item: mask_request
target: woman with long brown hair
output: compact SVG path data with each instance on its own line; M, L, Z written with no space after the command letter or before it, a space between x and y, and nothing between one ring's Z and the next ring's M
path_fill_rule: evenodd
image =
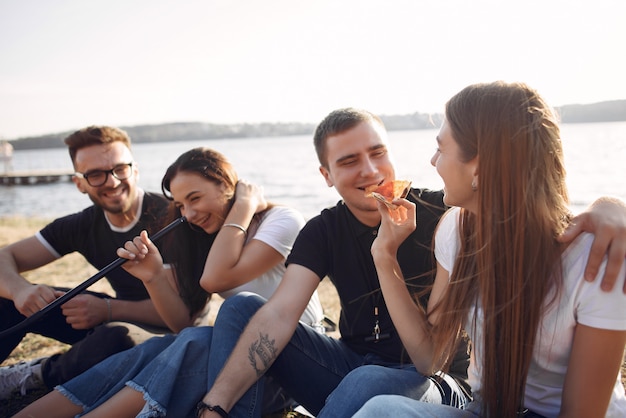
M620 284L610 292L602 292L599 281L587 282L582 276L594 236L584 233L567 247L556 240L570 221L560 133L555 115L536 91L521 83L496 82L469 86L450 99L446 106L445 120L437 138L438 147L432 161L445 184L445 203L453 208L441 219L435 238L437 274L427 309L421 311L402 289L404 279L397 268L396 248L415 227L414 204L402 199L396 201L402 207L394 212L380 206L383 217L381 228L372 249L383 293L394 300L388 306L406 348L419 371L427 375L445 368L456 345L466 330L473 344L469 376L475 399L465 411L394 396L376 397L367 403L356 416L385 416L487 417L626 416L626 399L619 375L626 339L626 296L621 292L626 266L622 265Z

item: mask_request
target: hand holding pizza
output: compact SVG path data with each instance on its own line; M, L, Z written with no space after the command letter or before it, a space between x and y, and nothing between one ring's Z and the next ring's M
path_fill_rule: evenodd
M379 185L368 186L365 190L365 196L374 198L385 204L390 209L395 210L398 206L392 203L394 199L405 198L410 190L411 181L405 180L393 180L393 181Z

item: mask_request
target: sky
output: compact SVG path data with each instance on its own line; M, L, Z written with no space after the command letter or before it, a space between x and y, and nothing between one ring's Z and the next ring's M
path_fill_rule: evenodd
M448 99L468 84L498 80L523 81L535 88L554 106L626 99L626 2L622 0L490 0L215 0L0 0L0 140L75 130L94 123L121 126L175 122L239 123L270 122L318 122L333 109L348 106L365 108L379 114L439 113Z

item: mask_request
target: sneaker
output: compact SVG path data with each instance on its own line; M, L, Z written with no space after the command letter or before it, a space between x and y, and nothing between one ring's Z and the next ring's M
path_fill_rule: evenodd
M28 390L39 388L44 384L41 371L42 361L48 358L40 358L29 361L22 361L16 364L10 366L0 367L0 399L8 399L15 390L20 390L21 395L25 395Z

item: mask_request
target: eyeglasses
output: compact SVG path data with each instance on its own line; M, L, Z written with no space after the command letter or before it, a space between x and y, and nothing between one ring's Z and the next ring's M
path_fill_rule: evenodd
M132 176L132 168L133 162L116 165L112 170L95 170L85 173L75 172L74 175L80 178L84 178L91 187L98 187L104 185L108 179L108 175L111 174L115 178L119 180L126 180Z

